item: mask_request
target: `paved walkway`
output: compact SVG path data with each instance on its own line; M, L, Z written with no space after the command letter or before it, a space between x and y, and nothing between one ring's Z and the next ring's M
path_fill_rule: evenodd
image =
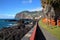
M46 39L47 40L57 40L57 38L52 35L43 28L41 26L40 28L42 31ZM20 40L29 40L30 37L34 29L33 27L31 30L32 31L30 31Z
M57 38L55 37L43 28L41 26L40 28L42 31L46 39L47 40L57 40Z

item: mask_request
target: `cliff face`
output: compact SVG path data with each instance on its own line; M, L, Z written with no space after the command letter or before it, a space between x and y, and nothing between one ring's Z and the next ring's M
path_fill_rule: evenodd
M59 11L60 10L60 0L41 0L41 2L44 9L48 10L49 11L51 10L52 7L54 11L56 16L60 16L60 11ZM50 6L49 5L50 5ZM49 7L49 8L48 7ZM48 8L48 9L47 9ZM50 10L49 9L50 9Z
M21 12L16 14L15 18L18 19L32 19L34 17L42 15L42 12L40 11L28 12L30 11L23 11Z
M55 21L57 25L57 20L60 19L60 0L41 0L43 8L44 13L46 18L52 19L51 18L55 20Z

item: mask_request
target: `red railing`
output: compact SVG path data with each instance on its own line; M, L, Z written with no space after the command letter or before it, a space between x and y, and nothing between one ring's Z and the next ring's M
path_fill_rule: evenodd
M36 28L35 26L34 30L31 35L30 40L46 40L38 24L37 22L36 24Z
M31 35L30 40L34 40L35 38L35 33L36 35L35 31L36 33L36 28L35 26L33 33Z

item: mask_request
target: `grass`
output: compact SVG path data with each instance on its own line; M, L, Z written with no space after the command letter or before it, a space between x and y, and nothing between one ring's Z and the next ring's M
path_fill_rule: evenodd
M52 29L42 22L42 20L39 21L40 26L47 30L49 32L53 35L59 40L60 40L60 27L52 26L53 29Z

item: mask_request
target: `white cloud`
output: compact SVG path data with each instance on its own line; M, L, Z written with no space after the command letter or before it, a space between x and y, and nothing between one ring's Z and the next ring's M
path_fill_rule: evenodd
M27 9L30 11L41 11L43 8L42 7L38 8L40 7L33 9Z
M0 14L0 18L1 18L8 19L6 18L10 19L15 17L15 15L7 14Z
M32 3L32 0L23 0L22 3L24 4L28 3Z
M29 3L32 3L32 0L29 0Z

